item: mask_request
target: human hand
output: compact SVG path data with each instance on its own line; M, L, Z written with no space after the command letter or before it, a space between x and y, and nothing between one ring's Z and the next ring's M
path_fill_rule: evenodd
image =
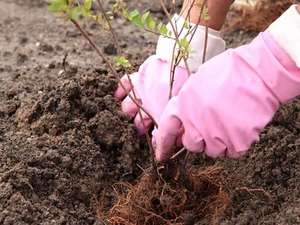
M189 78L178 94L170 100L158 123L158 129L154 133L154 145L156 149L156 158L160 161L166 160L172 155L177 143L181 143L188 150L194 152L202 152L211 157L227 156L236 158L244 154L253 142L258 140L260 132L269 122L280 105L300 94L300 68L289 54L279 46L268 31L260 35L249 44L233 50L229 50L215 57L201 66L198 71Z
M153 122L149 116L141 110L142 118L138 113L139 107L127 95L129 91L131 96L133 96L132 90L133 88L139 103L152 117L155 121L159 120L160 116L169 100L170 93L170 77L172 54L173 54L174 40L162 37L158 41L156 54L148 58L141 66L138 72L131 75L129 80L127 75L123 76L121 81L126 90L123 89L120 84L115 93L115 98L122 100L122 111L126 114L132 117L135 117L134 122L140 134L144 134L151 126ZM191 71L192 72L197 70L202 61L202 55L204 50L205 34L205 27L199 25L190 46L192 50L187 62ZM208 59L222 52L225 48L225 43L219 35L219 32L209 29L208 38L208 45L206 53ZM176 96L188 77L188 72L183 61L181 61L174 74L174 81L171 96ZM184 26L184 19L176 15L173 19L179 30ZM188 31L185 27L180 36L185 36ZM132 85L129 84L131 79ZM169 31L171 28L169 24Z

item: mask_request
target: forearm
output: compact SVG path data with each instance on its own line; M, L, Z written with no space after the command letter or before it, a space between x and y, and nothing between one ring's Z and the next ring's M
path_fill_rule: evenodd
M226 16L230 7L234 0L207 0L207 4L209 19L208 21L203 21L203 19L200 19L200 15L201 11L202 3L205 0L185 0L183 6L181 13L182 17L188 18L189 21L193 23L206 24L211 28L216 30L220 30L223 25L225 21Z

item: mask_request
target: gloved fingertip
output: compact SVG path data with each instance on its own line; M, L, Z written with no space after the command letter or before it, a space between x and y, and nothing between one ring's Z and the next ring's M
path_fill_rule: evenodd
M138 110L138 106L133 102L131 100L128 96L121 104L121 108L123 113L128 116L132 118L137 114Z
M152 137L152 146L154 150L155 150L157 146L156 143L155 137Z
M134 122L137 129L139 135L144 135L150 128L152 124L152 120L149 118L143 118L142 121L139 114L137 114L137 115Z
M132 87L128 79L128 75L124 75L121 79L118 84L117 90L115 91L114 96L115 98L120 100L121 99L125 97L128 93L130 90L131 92Z
M168 156L164 154L162 150L161 152L161 149L157 148L155 152L155 159L160 162L162 162L166 161L168 157L166 157Z
M138 133L138 136L142 136L146 134L147 130L146 128L141 125L135 125L136 128Z
M167 136L163 138L162 136L157 136L155 142L156 140L156 146L155 151L156 159L159 161L164 161L168 159L170 157L172 153L172 149L174 148L175 144L175 139L168 137Z
M157 160L160 161L164 161L168 159L171 155L176 147L179 138L181 138L182 130L182 125L181 121L177 118L172 116L167 116L160 122L159 127L155 133L155 139L157 146L155 150Z
M164 161L168 159L171 156L172 152L173 147L174 149L174 144L169 141L166 141L169 143L166 143L166 142L162 144L162 142L158 140L156 141L158 141L157 146L155 150L156 159L159 161Z
M166 161L166 156L165 158L163 154L161 154L161 151L156 151L155 153L155 157L157 161L161 162Z
M187 130L189 131L183 133L182 138L182 144L190 151L196 153L201 153L206 150L206 145L202 135L195 130L191 129Z
M120 86L118 86L118 87L114 94L114 98L118 100L120 100L126 96L126 93L124 89Z
M162 150L160 146L157 146L155 149L155 157L157 161L162 162L166 161L170 158L172 151L168 150L167 152L165 148L163 149Z

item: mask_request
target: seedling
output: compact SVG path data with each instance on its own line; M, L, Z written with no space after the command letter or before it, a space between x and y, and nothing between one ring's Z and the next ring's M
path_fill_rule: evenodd
M133 24L146 32L150 32L157 35L161 35L174 41L170 73L170 82L169 97L171 98L176 68L183 59L189 75L190 73L187 60L191 52L190 43L197 29L197 25L193 27L189 25L189 14L186 18L186 22L182 28L178 29L177 24L172 22L171 15L166 6L163 0L159 1L162 8L169 22L170 26L166 26L163 22L156 20L149 11L141 12L136 9L130 11L122 0L117 0L110 11L106 12L103 6L101 0L94 1L98 4L99 11L92 10L93 0L52 0L49 9L52 12L60 14L67 19L77 28L107 66L110 71L116 78L123 89L128 92L122 83L116 68L121 68L125 70L131 67L131 63L122 53L118 43L118 38L112 27L112 23L114 19L113 15L118 14ZM182 172L186 165L187 154L183 164L178 158L183 151L182 150L177 154L172 157L173 162L167 163L162 167L158 167L155 161L154 152L150 136L146 134L147 142L151 153L152 167L151 172L145 171L144 176L140 183L136 186L128 186L130 195L125 196L117 194L120 202L113 207L109 214L111 224L130 224L123 219L131 215L138 217L134 219L131 224L141 224L136 221L146 215L150 218L155 218L159 225L163 223L169 224L169 219L164 217L163 213L170 213L168 211L158 214L151 212L147 204L155 204L159 207L164 207L172 212L168 205L174 203L167 201L165 207L159 199L157 205L155 201L161 197L165 196L172 201L176 201L177 197L177 191L181 193L181 197L187 198L179 210L175 209L175 218L171 221L176 222L177 216L181 209L185 210L189 206L187 199L191 197L186 192L187 185L197 185L194 187L190 187L192 192L198 192L198 184L202 186L201 182L205 182L209 179L209 184L216 188L216 192L212 193L213 198L217 201L215 210L225 211L218 208L221 204L226 205L228 200L226 194L222 191L221 184L215 185L216 180L221 180L218 178L211 178L210 169L201 172L201 170ZM113 58L113 62L100 50L79 23L79 19L88 19L93 20L100 24L102 28L107 30L111 33L114 44L118 51L118 55ZM133 87L132 94L128 93L128 95L131 99L139 108L138 114L142 119L142 112L146 113L153 121L156 127L158 126L152 117L142 106L137 99L136 94ZM189 13L194 4L201 4L201 12L199 16L199 21L208 19L208 15L206 7L206 1L193 0L189 9ZM184 28L188 29L187 33L183 38L181 34ZM207 44L208 27L206 25L206 33L205 50ZM150 188L153 192L146 193L147 191L143 188ZM141 201L146 204L145 208L140 207ZM130 208L135 207L134 211L127 211L128 206ZM172 8L175 9L175 1L172 1ZM194 203L199 203L199 199L193 199ZM129 75L127 75L129 82L133 86ZM211 168L213 175L217 170ZM195 172L195 177L189 177ZM203 61L205 58L205 51L203 55ZM166 182L166 178L172 179ZM164 191L173 193L164 193ZM203 197L199 196L200 200Z

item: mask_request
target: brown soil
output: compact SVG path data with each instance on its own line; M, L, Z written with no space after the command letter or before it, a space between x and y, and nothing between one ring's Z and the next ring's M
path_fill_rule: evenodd
M233 5L232 10L234 16L230 17L228 30L237 29L246 29L250 31L259 32L266 29L271 23L275 20L292 4L299 2L299 0L280 0L282 1L274 0L260 0L253 5L249 4L247 5L243 4Z
M116 200L112 185L119 182L130 182L136 188L135 184L143 171L138 167L147 168L149 159L145 141L137 136L131 121L120 114L118 105L112 97L116 82L107 71L103 63L71 25L47 12L45 0L1 0L0 5L0 87L0 224L7 225L101 224L96 215L100 206L109 209ZM201 156L193 157L190 164L197 168L208 166L219 166L223 168L219 175L230 183L226 190L230 200L230 205L219 224L226 225L252 225L261 224L276 225L300 224L300 138L300 100L295 100L282 108L268 127L262 133L260 142L255 144L247 156L239 160L214 160ZM152 34L142 32L118 19L116 25L122 47L136 67L153 52L156 39ZM111 57L114 51L108 34L99 31L97 25L88 23L84 25L98 45ZM230 46L236 46L249 41L255 34L242 30L224 34ZM148 1L130 1L130 4L141 8L150 7L157 16L162 17L161 10L151 6ZM207 224L207 216L198 217L189 224ZM62 60L68 52L66 72L63 72Z

